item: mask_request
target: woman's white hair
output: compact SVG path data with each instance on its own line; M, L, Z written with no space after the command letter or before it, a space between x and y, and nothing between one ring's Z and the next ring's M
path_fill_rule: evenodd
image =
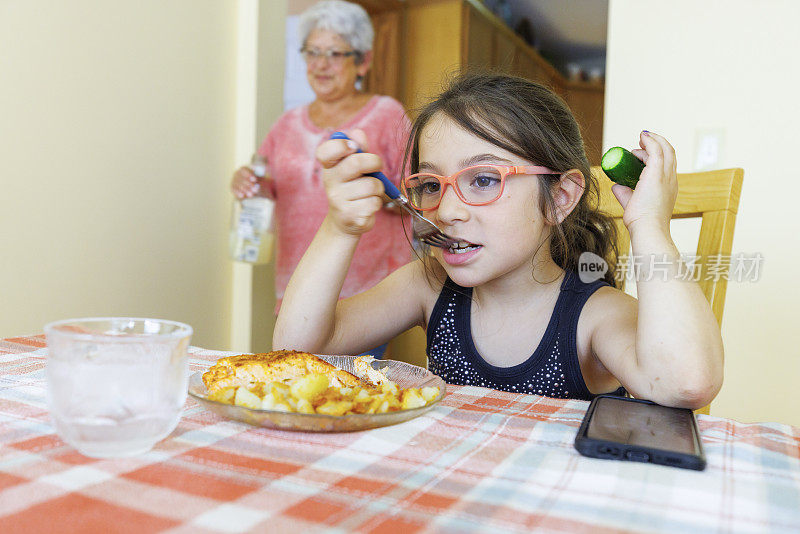
M374 36L374 30L368 14L362 7L356 4L342 0L324 0L314 5L301 14L298 29L300 40L304 44L313 30L318 29L328 30L336 33L349 43L351 47L362 55L372 49Z

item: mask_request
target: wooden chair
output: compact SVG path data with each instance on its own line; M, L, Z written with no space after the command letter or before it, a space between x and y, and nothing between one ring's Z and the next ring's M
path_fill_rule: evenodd
M679 188L675 207L672 214L672 219L695 218L702 218L696 254L697 260L695 264L699 275L698 282L704 294L709 301L717 321L721 325L727 285L727 277L714 275L710 272L712 263L720 266L723 260L730 257L735 224L743 178L743 170L738 168L691 173L678 173ZM612 182L605 175L600 167L592 167L592 173L598 180L600 193L599 204L601 209L613 217L618 231L618 250L620 255L627 255L630 247L630 236L622 221L623 210L611 191Z

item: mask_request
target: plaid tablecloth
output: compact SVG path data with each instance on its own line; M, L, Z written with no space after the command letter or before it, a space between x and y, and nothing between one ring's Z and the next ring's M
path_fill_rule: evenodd
M222 419L189 400L177 429L148 454L128 459L100 460L83 457L54 435L45 404L44 362L46 351L42 336L0 340L0 532L317 532L442 532L800 532L800 429L777 423L748 424L707 416L698 417L709 466L701 472L637 463L590 459L577 454L572 442L588 403L506 393L475 387L450 387L443 403L422 417L394 426L354 433L316 434L269 430ZM191 371L202 369L224 353L192 348Z

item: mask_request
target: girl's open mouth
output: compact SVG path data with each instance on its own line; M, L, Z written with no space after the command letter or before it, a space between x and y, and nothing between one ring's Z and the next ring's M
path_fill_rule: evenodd
M481 247L481 245L477 245L466 241L459 241L447 250L453 254L463 254L472 250L475 250Z
M482 249L482 245L471 243L467 241L460 240L454 245L446 249L442 249L442 260L449 265L459 265L467 262L477 254L480 249Z

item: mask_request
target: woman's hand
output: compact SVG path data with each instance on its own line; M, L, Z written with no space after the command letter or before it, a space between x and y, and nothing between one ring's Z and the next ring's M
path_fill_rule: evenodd
M321 144L316 151L316 156L324 169L322 175L329 203L328 218L337 230L345 234L358 236L370 230L375 222L375 213L380 210L384 202L384 187L377 178L365 176L366 173L379 171L382 167L382 161L379 156L366 152L356 153L359 146L366 150L366 136L362 130L354 130L348 135L352 140L330 140Z
M244 166L238 169L234 174L231 183L231 190L235 197L240 200L257 196L269 198L274 198L271 189L271 179L268 177L260 178L255 175L250 167Z
M632 150L633 154L640 158L646 165L634 190L618 184L612 185L612 191L624 209L623 222L630 231L639 226L654 226L659 229L669 232L669 223L675 203L678 189L676 173L676 159L674 149L664 137L644 130L640 135L640 149Z

